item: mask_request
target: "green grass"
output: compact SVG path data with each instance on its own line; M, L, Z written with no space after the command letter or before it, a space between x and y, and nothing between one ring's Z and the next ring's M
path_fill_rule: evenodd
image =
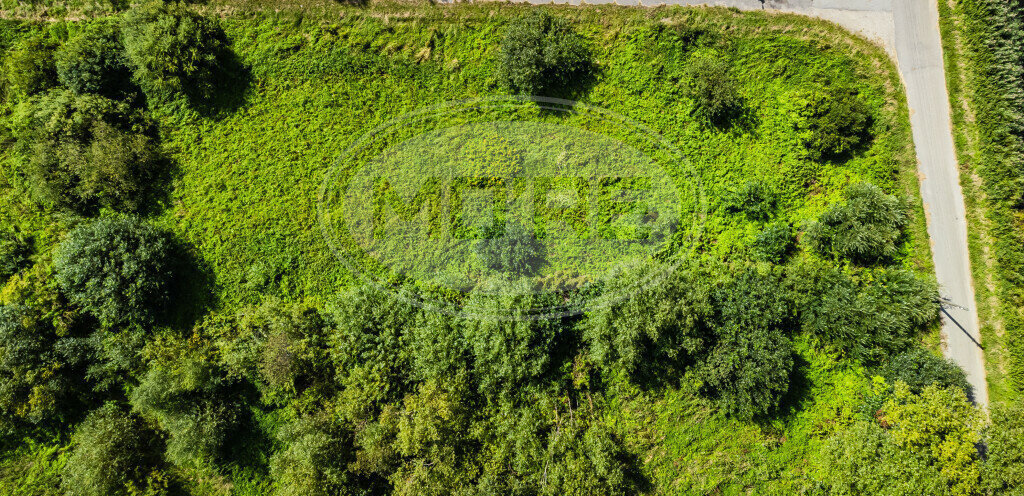
M400 4L358 8L316 2L279 13L258 10L260 3L220 1L204 8L228 14L221 20L239 57L251 70L246 90L224 99L233 105L211 115L173 106L156 111L163 140L178 167L169 206L155 221L192 243L214 276L217 311L230 311L270 295L320 305L353 282L353 277L328 248L317 226L318 191L336 157L357 138L395 115L447 101L501 94L492 76L501 27L525 8L499 4L444 6ZM587 7L550 9L570 19L591 44L600 73L596 83L578 96L581 101L629 117L653 129L684 151L699 175L710 205L700 249L717 258L744 259L761 224L724 211L721 197L751 178L759 178L780 192L780 217L801 227L839 199L847 184L866 180L912 199L914 218L902 263L925 274L932 270L903 90L894 66L881 49L825 23L800 17L715 9ZM821 439L842 426L873 385L866 372L798 338L797 346L804 383L795 389L782 416L758 424L726 418L687 388L649 393L618 385L604 400L605 417L637 451L657 494L788 492L804 480L805 460ZM805 92L831 84L856 88L872 110L874 139L841 164L810 161L793 128L793 107ZM706 127L690 117L691 103L681 96L680 80L690 56L708 54L729 60L749 110L743 121L725 130ZM36 234L36 243L45 255L72 220L40 210L25 198L6 150L0 162L0 198L5 220ZM246 472L235 479L235 493L261 493L266 481ZM214 482L196 486L196 493L216 494L231 485ZM5 483L26 483L16 471L5 471ZM538 113L530 117L553 123L560 118ZM15 455L4 466L13 467L26 455Z
M1008 105L1012 105L1010 83L999 77L1001 62L995 47L988 42L995 36L991 9L996 3L980 0L953 4L943 1L939 2L948 88L950 95L955 139L961 170L961 178L969 219L969 240L976 298L986 358L987 377L992 401L1010 400L1019 396L1024 361L1021 341L1024 330L1024 317L1020 312L1022 297L1020 284L1024 265L1024 240L1021 236L1021 214L1015 207L1020 195L1018 163L1021 146L1010 137L1012 112L1007 112ZM1013 50L1009 45L1002 50Z

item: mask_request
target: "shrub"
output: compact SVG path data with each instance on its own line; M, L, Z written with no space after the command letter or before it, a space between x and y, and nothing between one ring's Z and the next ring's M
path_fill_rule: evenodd
M807 235L811 246L821 254L848 258L857 263L868 264L891 259L898 254L903 236L903 231L909 220L905 202L898 198L885 194L879 187L866 183L859 183L846 188L846 203L832 207L808 228Z
M348 464L353 461L352 434L340 426L327 415L322 414L298 419L282 427L277 435L284 448L273 455L270 462L271 473L276 483L275 494L283 496L325 496L345 493L353 478L348 469Z
M538 267L544 260L544 247L532 232L518 224L514 224L507 227L507 232L499 232L493 229L487 231L482 239L475 241L474 251L481 264L489 270L505 272L518 275L528 275L536 272Z
M948 494L947 482L935 467L931 466L925 456L897 445L883 428L874 422L865 420L857 422L825 441L823 448L812 458L812 464L816 469L811 477L818 483L810 493L832 496L860 494L928 494L933 495Z
M763 275L751 268L745 270L731 281L720 286L713 294L716 311L714 326L714 345L700 365L699 375L703 381L703 392L718 400L723 409L738 417L747 419L769 413L777 407L788 390L794 362L792 346L786 334L791 326L791 306L778 273Z
M605 294L628 295L625 299L592 309L582 322L583 336L587 344L590 357L595 364L610 372L621 370L633 379L649 379L664 380L671 376L670 371L679 372L684 364L694 359L706 344L707 334L705 323L712 315L710 274L694 267L682 267L655 284L644 287L636 287L650 276L644 268L625 268L606 282L603 290Z
M335 368L335 380L343 389L342 396L348 415L359 420L376 411L383 404L398 400L408 391L410 376L410 358L407 343L407 330L418 316L418 309L392 294L367 286L340 295L326 313L334 329L329 342L329 353Z
M169 288L173 278L171 245L167 235L143 222L133 218L104 218L80 226L73 230L57 248L55 255L56 279L71 300L108 325L129 322L148 323L165 310L169 301Z
M814 159L831 159L840 157L851 152L866 138L872 120L867 105L862 102L855 91L839 87L834 87L826 91L815 93L808 98L801 114L801 120L798 127L806 132L804 142Z
M760 181L747 181L739 188L729 193L725 199L726 209L731 212L743 212L749 220L760 221L766 221L774 215L777 208L777 193Z
M0 279L5 279L10 277L17 273L29 264L29 257L31 253L31 249L26 239L20 234L12 230L4 230L0 232Z
M541 11L532 11L510 23L501 42L497 73L498 80L509 91L516 93L542 96L563 89L559 87L570 81L577 81L589 72L591 55L582 38L574 32L568 22Z
M882 366L879 371L890 383L901 381L907 385L912 393L920 393L925 387L933 385L943 388L958 388L970 396L972 389L966 378L964 371L952 361L936 355L923 348L917 347L893 357Z
M11 86L18 92L24 95L33 95L54 87L57 83L57 76L54 61L54 44L39 37L30 37L18 43L9 54L6 60L6 75Z
M1001 402L991 405L991 423L985 433L984 442L987 447L988 457L983 468L984 486L990 491L986 494L1016 496L1024 495L1024 404L1017 402L1006 403Z
M223 61L227 40L217 22L192 11L181 3L153 3L139 6L125 13L122 22L122 33L126 55L136 81L148 97L158 101L171 99L182 94L205 99L211 95L223 72Z
M796 307L799 311L800 324L803 330L851 357L876 362L899 353L913 345L919 333L938 318L939 309L937 285L932 280L920 279L911 272L902 269L880 271L874 274L847 273L833 267L805 264L794 270L790 276Z
M96 22L88 25L79 33L70 39L56 52L55 61L57 76L60 82L76 94L93 93L115 98L124 94L130 89L131 73L126 64L125 58L118 28L114 23L104 22Z
M919 395L912 394L904 384L897 383L893 396L881 409L882 418L891 428L890 434L893 442L902 449L918 453L940 472L949 485L950 494L975 494L979 488L980 468L978 461L978 444L982 439L981 433L984 422L984 413L969 401L963 391L956 389L943 389L934 385L924 388Z
M776 222L767 226L760 232L756 235L753 245L753 249L757 258L775 263L782 263L795 246L795 239L792 226L787 222Z
M222 450L230 432L237 427L239 419L239 405L232 400L240 394L232 389L233 383L213 361L211 357L184 352L182 356L175 356L175 363L155 362L131 392L130 401L134 409L143 415L156 421L157 425L168 434L166 458L175 465L198 467L206 466L221 460Z
M694 116L713 124L722 124L735 115L742 109L743 101L739 91L739 85L735 78L731 76L729 63L725 60L708 56L696 56L686 70L686 83L684 87L684 95L694 102Z
M268 400L281 396L293 396L301 392L305 387L327 383L331 379L326 354L326 322L316 310L298 305L288 305L276 300L268 300L258 307L244 310L226 321L209 325L218 329L217 343L222 359L232 373L256 384Z
M536 318L533 312L554 304L547 298L532 294L518 283L499 282L492 288L486 288L486 292L476 292L471 295L464 309L464 337L473 357L473 370L478 379L481 392L495 396L514 391L529 384L547 370L550 364L556 337L560 331L561 321L556 318Z
M132 413L126 412L114 404L109 403L91 413L75 430L74 446L61 475L61 485L66 494L74 496L100 496L126 493L139 494L147 489L154 490L158 488L147 487L151 473L161 464L162 443L158 435L146 426L144 422Z
M55 90L34 98L20 106L15 117L15 132L18 140L17 147L26 164L26 170L34 195L43 202L89 214L101 205L121 211L137 211L145 206L154 187L154 182L165 164L157 146L151 138L149 121L126 105L97 95L75 95L66 90Z

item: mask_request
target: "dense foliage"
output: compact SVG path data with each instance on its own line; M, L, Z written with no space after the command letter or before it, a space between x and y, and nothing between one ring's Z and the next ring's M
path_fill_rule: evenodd
M722 124L742 110L743 100L739 92L739 86L730 73L731 68L729 62L721 58L709 56L698 56L691 62L687 72L687 81L685 85L685 95L694 102L694 114L699 118L714 124Z
M893 69L875 49L817 22L711 11L667 10L665 22L619 10L583 9L519 17L519 6L433 7L402 5L403 16L376 5L365 10L329 5L329 15L233 11L220 21L255 78L239 107L213 116L183 104L152 107L167 150L181 167L168 202L144 213L153 223L103 215L93 223L14 199L14 188L0 182L0 200L13 210L8 221L33 236L34 253L0 292L0 303L11 306L0 347L3 413L11 446L0 461L0 493L54 493L65 487L201 494L535 494L539 495L761 493L808 494L862 477L865 492L895 476L919 489L969 488L983 461L965 446L976 439L977 413L956 388L942 389L930 361L905 385L875 368L929 340L937 312L921 218L910 213L881 239L892 245L890 265L844 263L844 254L818 253L796 229L842 195L843 185L871 181L887 193L915 194L912 164L903 156L909 135ZM592 53L601 66L579 96L650 126L689 154L708 194L707 220L689 258L667 272L623 258L607 276L593 281L541 257L542 239L486 237L455 270L499 272L461 291L443 292L411 277L366 286L333 256L316 228L315 200L325 167L348 141L394 113L428 99L461 99L493 93L503 51L494 35L528 33L529 47L568 46L520 54ZM823 81L854 87L880 125L877 135L849 151L841 168L809 158L788 102ZM680 90L695 57L721 52L751 118L730 127L701 125ZM176 45L194 16L177 4L132 11L123 34L176 33L159 39ZM128 46L126 60L148 97L173 98L204 73L140 69ZM112 110L158 104L157 98L110 100L65 89L51 91L73 107L80 98ZM208 264L210 272L182 281L174 232ZM544 314L552 305L598 300L582 314ZM863 61L819 43L823 38L861 50ZM529 105L546 124L580 122ZM843 218L854 225L877 213L874 203ZM947 407L951 415L924 420L922 411ZM14 156L2 156L4 171L23 171ZM654 260L671 259L683 232ZM803 22L799 36L777 28L786 22ZM574 254L578 259L609 257L599 250ZM564 92L559 75L545 91Z
M66 494L77 496L102 496L112 494L157 492L163 489L159 473L153 473L161 464L162 442L158 434L151 429L137 416L112 403L108 403L90 414L76 429L74 449L67 463L68 468L62 475L62 487Z
M808 229L807 235L812 246L821 254L847 258L857 263L868 264L892 259L897 255L909 218L906 205L903 200L887 194L875 185L862 183L847 187L845 203L831 207Z
M136 81L149 98L157 100L168 100L184 95L194 99L206 99L213 93L224 69L226 45L226 39L216 20L198 14L176 2L144 4L126 13L121 23L125 54Z
M542 11L535 11L514 20L508 26L501 42L496 76L503 86L511 92L533 96L548 96L565 91L580 83L591 68L590 53L585 42L566 21Z
M46 203L84 213L90 213L102 206L121 211L138 211L148 204L157 178L165 164L151 136L151 124L145 116L125 103L90 94L76 95L69 90L55 89L27 100L17 107L14 122L18 150L23 159L30 186L36 197Z
M839 87L833 87L826 91L815 93L809 96L801 113L801 120L798 124L798 128L805 132L804 142L814 158L825 159L833 159L845 156L866 140L871 121L867 106L858 97L855 91Z
M54 87L57 82L57 75L54 60L54 43L39 37L31 37L23 40L16 45L5 60L6 76L11 87L17 92L24 95L33 95Z
M55 61L58 81L76 94L93 93L115 98L124 95L131 87L131 72L127 66L118 28L115 23L95 23L87 26L72 38L56 52Z
M58 246L54 259L57 280L73 302L80 305L106 324L149 323L166 311L171 299L170 289L174 276L174 253L169 238L156 228L133 218L103 218L80 226L69 233L66 239Z

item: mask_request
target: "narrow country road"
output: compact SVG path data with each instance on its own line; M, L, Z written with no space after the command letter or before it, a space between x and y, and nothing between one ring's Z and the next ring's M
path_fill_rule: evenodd
M948 95L946 85L936 0L639 0L635 1L587 0L587 4L617 3L621 5L657 6L662 4L725 6L748 10L765 10L795 13L829 20L878 43L896 60L906 88L913 135L919 166L920 184L936 272L942 295L950 304L944 304L942 333L946 346L946 354L963 368L974 389L974 399L978 404L988 405L988 394L968 248L964 201L959 181L958 162L955 155ZM580 0L556 0L554 3L580 4ZM541 0L525 0L537 4L553 2Z

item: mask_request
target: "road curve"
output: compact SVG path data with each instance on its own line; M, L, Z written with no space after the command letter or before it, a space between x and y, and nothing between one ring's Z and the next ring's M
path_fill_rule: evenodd
M958 162L955 154L936 0L643 0L618 2L614 0L557 0L553 1L527 0L532 3L600 4L607 3L644 6L671 5L701 5L734 7L744 10L769 10L801 14L829 20L880 44L896 61L906 89L913 137L918 161L921 194L926 216L936 274L945 303L942 310L942 331L946 355L963 368L974 390L974 401L981 405L988 405L988 393L967 239L966 212L959 180Z

